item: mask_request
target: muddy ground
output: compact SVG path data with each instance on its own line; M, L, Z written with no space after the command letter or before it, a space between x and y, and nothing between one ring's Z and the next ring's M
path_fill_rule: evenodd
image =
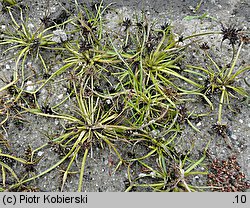
M204 31L221 31L221 25L217 22L219 21L226 25L234 24L239 28L243 28L249 31L250 25L250 3L246 0L204 0L201 4L200 8L196 11L197 6L200 1L186 0L180 0L176 1L168 0L136 0L120 1L104 0L104 4L113 3L109 12L104 15L105 25L104 30L110 34L120 31L120 22L126 18L133 19L139 14L144 11L149 21L155 21L158 26L166 22L171 22L174 32L180 36L185 36ZM232 104L238 109L238 113L234 113L227 109L223 113L223 122L227 124L229 128L229 138L234 150L229 149L222 138L212 133L211 129L212 125L216 123L216 110L202 120L195 123L196 127L202 132L198 133L194 131L187 125L179 140L178 144L179 152L189 148L192 142L195 141L195 149L192 153L194 158L199 158L200 154L199 150L203 148L209 139L214 138L209 149L212 158L225 159L229 156L236 155L241 166L241 170L246 174L247 179L250 179L250 116L249 109L250 105L248 100L237 100ZM21 157L29 145L34 149L48 141L48 135L60 134L62 130L62 121L29 114L25 114L25 121L20 125L10 121L6 127L6 132L2 131L3 136L10 142L11 150ZM96 148L93 151L93 156L88 158L84 178L84 191L125 191L125 186L124 181L127 181L127 169L123 166L113 174L110 174L114 168L117 158L107 149ZM40 23L40 18L47 14L52 14L57 15L57 11L62 11L64 7L68 9L73 6L74 1L70 2L65 0L57 1L50 0L48 6L47 1L35 1L23 0L21 4L29 6L29 15L32 23L31 27ZM62 175L62 171L65 167L61 166L35 181L33 185L41 191L59 191L61 187ZM229 62L232 56L232 49L225 41L222 51L220 47L222 37L219 35L211 35L202 38L201 42L207 42L212 49L216 52L216 60L226 63ZM50 83L42 89L38 101L40 104L49 103L52 105L60 101L61 97L66 94L67 89L62 86L58 86L56 82ZM41 172L59 160L60 155L56 154L51 148L42 149L40 153L45 155L35 168L35 173ZM12 54L3 54L4 47L0 47L0 58L1 62L0 75L9 79L13 71L14 61L8 59ZM76 191L79 176L72 174L68 178L64 191ZM201 57L201 52L194 45L189 48L190 53L187 56L192 63L199 63ZM240 57L239 63L250 63L249 45L243 48ZM190 179L193 184L201 185L206 185L206 177L202 176L198 176ZM1 28L4 29L10 20L6 19L6 14L1 13L0 20ZM250 83L250 72L246 72L246 80ZM202 104L197 104L188 108L202 108ZM249 93L250 90L243 81L241 83ZM60 65L60 57L56 57L58 68ZM198 18L204 14L208 15L204 18ZM122 145L119 150L127 150ZM124 157L128 157L127 152L123 152ZM114 160L114 165L110 165L110 160ZM137 151L146 151L142 148L138 148ZM0 81L0 87L4 86L4 83ZM82 1L89 5L90 1ZM143 189L140 191L147 191L147 189Z

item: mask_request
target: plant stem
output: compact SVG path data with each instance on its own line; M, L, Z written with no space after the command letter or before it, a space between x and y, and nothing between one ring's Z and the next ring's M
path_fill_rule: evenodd
M226 90L224 86L223 85L222 92L219 105L218 115L218 119L217 124L219 124L220 126L222 119L222 110L224 99L225 94L225 90Z
M229 71L227 75L228 80L229 79L232 73L234 68L235 68L235 66L240 54L240 52L244 43L243 40L240 45L235 58Z
M84 169L88 153L89 149L87 148L85 151L82 162L80 173L78 187L78 192L81 192L82 190L82 186L84 173Z

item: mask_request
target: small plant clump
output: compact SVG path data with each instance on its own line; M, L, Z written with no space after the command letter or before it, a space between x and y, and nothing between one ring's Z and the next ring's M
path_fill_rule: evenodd
M206 144L199 156L193 157L192 152L195 147L195 142L185 138L188 148L182 148L180 142L184 128L189 125L195 132L200 132L199 126L191 123L209 115L214 111L214 105L218 105L217 122L211 128L226 140L228 130L222 119L225 106L234 111L230 101L243 97L249 99L248 91L239 85L239 81L250 69L250 65L238 66L238 60L242 49L248 41L247 35L240 29L236 29L234 25L226 28L223 24L220 32L208 32L177 38L171 23L167 22L158 27L143 14L135 19L126 18L116 27L120 27L120 34L115 31L111 35L106 32L104 15L110 5L105 6L103 1L93 4L89 9L76 1L74 10L63 10L59 16L45 15L32 29L28 26L30 19L24 16L24 8L14 1L3 1L15 5L15 9L6 5L6 14L9 18L7 29L3 33L0 45L15 63L10 82L0 75L0 79L4 86L0 88L0 126L5 134L0 133L0 162L1 172L0 191L38 191L37 181L53 170L61 169L61 192L65 189L71 175L78 177L77 191L82 191L84 187L85 166L89 157L94 158L96 148L109 151L109 176L124 165L127 169L126 192L138 189L154 191L185 192L201 191L205 187L192 185L192 178L198 175L208 175L204 162L210 142ZM60 121L58 126L60 133L47 135L48 141L37 147L28 146L23 157L14 156L9 150L8 125L15 118L17 124L24 124L26 114ZM235 158L233 157L223 162L213 161L210 168L209 183L213 190L234 191L243 191L249 186ZM236 56L232 58L231 66L220 66L212 49L212 45L206 42L199 42L199 49L206 60L198 66L185 64L187 49L196 41L195 37L218 34L223 35L222 42L228 39L233 48L239 43ZM41 163L48 158L47 153L39 154L49 149L51 154L58 154L59 159L44 169L40 168ZM60 102L52 92L45 101L40 94L52 85L60 91ZM24 171L20 176L7 160L11 160L23 167ZM192 106L199 102L201 97L204 108L202 112ZM137 148L146 150L139 153L133 150ZM134 166L138 167L139 171L133 171ZM123 151L120 144L127 146ZM58 89L67 89L63 93Z
M241 170L241 168L237 160L236 156L231 156L226 160L222 160L214 159L209 167L209 174L207 175L208 179L208 185L211 186L211 190L213 191L220 192L243 192L250 188L250 181L247 180L245 175Z

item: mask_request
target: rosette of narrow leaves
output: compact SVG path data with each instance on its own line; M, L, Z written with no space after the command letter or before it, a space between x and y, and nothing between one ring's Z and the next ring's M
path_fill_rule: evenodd
M145 188L149 188L154 191L161 192L165 191L166 192L194 192L208 187L198 187L191 184L189 178L193 176L202 175L206 175L208 171L200 171L195 169L199 166L203 166L202 163L206 156L205 155L207 147L204 151L204 155L198 160L193 160L188 157L191 151L191 150L185 155L178 154L174 153L172 158L167 156L163 151L158 152L156 161L157 161L156 167L150 164L141 160L147 158L138 158L138 162L142 165L142 169L144 172L139 174L137 177L133 178L130 170L130 166L128 166L128 180L130 185L127 187L126 191L130 191L134 188L138 187Z
M115 145L114 142L118 140L127 142L127 138L123 134L124 131L134 129L126 125L126 124L123 112L124 109L120 112L116 110L116 105L108 109L104 109L103 106L104 101L99 97L94 94L94 89L93 76L85 75L80 82L73 81L73 90L76 101L76 106L73 108L77 110L72 112L72 114L61 114L51 111L54 113L45 113L37 109L32 110L28 109L26 110L32 113L50 118L64 119L68 123L64 133L58 137L53 139L51 142L60 146L64 149L68 149L63 158L41 173L31 178L22 181L21 183L25 183L41 176L56 168L59 165L65 162L69 159L70 160L65 171L63 176L62 189L63 189L68 174L72 167L73 163L79 161L76 159L82 157L81 169L76 171L80 174L79 178L78 191L82 191L83 175L86 160L90 150L92 156L92 147L98 143L103 149L105 144L112 150L113 150L119 159L119 162L115 170L123 163L123 159ZM36 151L48 145L48 143L34 150ZM89 94L85 94L88 90Z
M28 26L28 22L23 19L22 9L20 7L20 14L21 18L20 23L15 19L12 13L11 8L7 8L12 22L8 28L4 32L3 39L0 41L0 45L6 45L8 48L4 51L5 53L16 50L16 55L12 58L15 58L15 67L13 76L14 78L12 83L16 83L21 73L22 82L23 84L26 78L25 74L29 74L26 71L25 65L28 59L33 61L36 60L40 60L44 69L44 74L48 74L48 68L45 60L44 59L44 55L42 51L47 50L63 50L63 48L57 46L57 42L53 41L52 38L54 35L51 31L52 28L58 27L67 23L72 20L68 20L63 23L59 25L55 25L45 29L42 24L35 30L29 27ZM20 71L19 66L21 62Z
M189 66L187 67L201 71L201 75L206 81L201 92L205 95L216 93L220 92L220 97L217 123L220 124L222 123L222 110L224 105L228 106L232 110L233 110L230 106L230 100L233 98L238 98L237 95L244 97L248 97L248 94L244 88L236 84L239 79L243 79L244 73L250 70L250 65L244 66L236 67L237 62L244 42L241 42L236 55L234 59L230 68L224 67L220 67L211 57L207 52L206 55L210 61L212 65L205 68L198 66Z
M14 162L15 163L18 163L24 165L32 165L33 163L32 161L28 161L24 159L13 155L14 154L4 153L0 145L0 169L1 167L0 174L0 179L1 177L0 186L0 192L12 190L11 186L14 185L21 183L21 181L24 179L16 173L13 167ZM1 141L0 139L0 143L1 145ZM6 144L5 144L6 146L8 145ZM15 186L18 187L20 186Z

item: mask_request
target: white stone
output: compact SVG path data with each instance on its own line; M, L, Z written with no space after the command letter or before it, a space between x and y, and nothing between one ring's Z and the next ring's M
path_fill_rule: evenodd
M242 125L243 121L241 118L239 121Z
M141 173L140 172L139 177L144 177L148 174L142 173Z
M232 139L236 140L237 138L238 137L234 134L230 137L232 137Z
M55 12L56 12L57 8L53 6L54 7L50 7L50 9L52 13Z
M27 81L26 86L27 84L27 86L26 90L28 91L32 91L36 88L35 87L32 82L33 81Z
M61 95L58 95L58 99L62 99L63 98L63 94L59 94Z
M52 41L54 41L58 43L60 43L66 41L68 39L67 36L66 32L63 30L60 29L53 31L54 36L55 35L52 39Z
M6 69L9 70L10 69L10 65L6 64Z
M34 25L30 23L28 25L29 28L34 28Z
M154 179L156 175L155 172L151 172L150 174Z
M39 151L37 154L39 157L43 155L45 153L43 151Z
M161 132L158 130L152 130L151 133L153 137L155 137Z
M107 99L106 102L109 106L111 104L111 100L109 99Z
M132 135L136 135L140 134L136 131L132 133L134 134Z
M198 122L196 125L197 127L201 126L201 122Z

